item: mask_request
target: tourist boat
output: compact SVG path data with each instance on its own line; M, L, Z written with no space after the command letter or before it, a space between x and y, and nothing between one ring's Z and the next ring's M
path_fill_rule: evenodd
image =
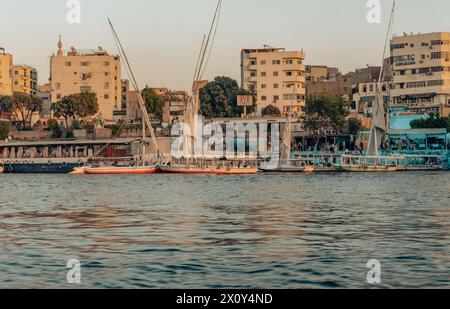
M159 166L159 170L163 173L172 174L202 174L225 175L250 175L259 173L257 167L228 167L224 166L212 167L206 167L187 165L167 165L165 166Z
M404 157L390 156L364 156L346 155L342 155L342 162L338 164L333 164L335 171L340 172L352 172L350 173L359 172L369 173L372 172L396 172L401 171L405 169L405 165L400 164L405 159Z

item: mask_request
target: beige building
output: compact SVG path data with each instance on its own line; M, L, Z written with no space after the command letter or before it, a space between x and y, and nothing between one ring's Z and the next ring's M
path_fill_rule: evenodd
M304 77L305 66L303 63L306 54L302 51L286 51L285 49L273 48L265 48L263 49L244 49L241 53L241 86L255 94L257 107L257 114L261 115L263 109L270 105L278 107L283 114L288 114L290 109L294 115L300 115L304 113L305 99L305 75Z
M12 71L13 57L11 54L7 54L3 48L0 48L0 95L3 96L10 96L12 93Z
M392 100L394 105L407 105L413 112L420 113L438 113L448 117L450 110L450 33L440 33L414 34L395 37L391 40L391 62L393 74L394 89L391 92Z
M26 94L31 95L36 95L38 91L38 75L37 70L27 65L13 65L12 70L12 89L13 93L17 92Z
M305 73L304 73L306 81L312 81L329 80L330 78L329 73L329 69L327 66L319 65L306 65L305 69Z
M63 45L60 39L58 46L58 54L51 57L51 96L52 102L57 102L65 96L79 93L85 91L91 91L97 94L99 109L98 116L107 121L113 121L114 117L114 112L122 109L122 94L121 65L119 57L110 55L100 47L97 51L85 51L77 50L72 47L66 54L62 49Z

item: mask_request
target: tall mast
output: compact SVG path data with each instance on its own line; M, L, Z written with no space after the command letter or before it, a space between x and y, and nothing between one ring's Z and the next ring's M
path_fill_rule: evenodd
M124 60L125 67L129 78L134 90L138 95L138 102L142 115L143 119L142 123L143 129L143 141L144 145L145 145L146 141L146 126L149 130L151 135L152 142L154 146L157 153L157 157L160 158L160 151L155 134L150 119L148 112L146 108L145 103L130 64L120 40L110 19L108 17L108 21L113 34L114 39L118 49L120 55ZM143 160L145 163L145 152L143 155ZM145 146L142 148L145 150Z
M371 156L379 156L380 154L379 150L385 136L387 130L386 123L385 108L384 103L384 99L382 95L382 86L383 78L385 74L385 62L387 46L388 45L392 27L393 25L395 12L396 0L394 0L393 4L390 18L385 42L383 53L382 64L377 85L376 93L376 97L373 103L372 112L373 115L371 131L369 140L368 155Z
M186 105L185 112L185 124L188 124L191 130L190 135L186 136L190 141L185 141L184 145L190 144L192 148L191 151L193 154L196 132L196 118L200 113L199 90L199 81L202 79L209 61L218 27L222 4L222 0L218 0L214 15L208 35L204 35L203 38L194 73L192 84L192 92L190 102Z

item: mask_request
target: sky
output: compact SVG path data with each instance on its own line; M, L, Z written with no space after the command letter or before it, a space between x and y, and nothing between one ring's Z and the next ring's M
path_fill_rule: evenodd
M58 36L62 35L64 48L95 49L100 45L112 54L118 54L107 22L110 17L124 46L140 86L163 87L180 90L189 90L202 38L209 28L217 0L81 0L81 24L71 24L67 23L67 0L1 0L0 21L0 46L13 55L15 64L28 64L38 69L40 85L46 83L49 77L49 57L57 51ZM223 0L223 8L212 56L204 77L210 80L217 76L227 76L240 80L240 51L244 48L262 48L264 44L276 47L283 47L289 50L303 50L307 53L305 63L338 67L343 73L369 65L380 65L392 0L381 0L382 13L380 24L368 24L366 17L368 10L366 0ZM450 31L450 0L398 0L394 28L394 34L426 32Z

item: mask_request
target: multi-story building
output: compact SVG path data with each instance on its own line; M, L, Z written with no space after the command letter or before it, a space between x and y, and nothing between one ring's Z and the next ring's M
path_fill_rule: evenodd
M12 70L12 89L13 93L17 92L26 94L31 95L36 95L38 91L38 74L37 70L27 65L13 65Z
M328 80L332 80L336 77L339 72L340 71L336 68L332 68L324 65L306 65L305 70L305 78L307 82L312 81Z
M367 117L372 116L372 109L373 103L377 95L378 84L376 81L371 83L359 83L354 90L353 96L353 100L351 106L351 111L354 113L361 114ZM387 107L390 99L389 92L389 82L383 82L381 88L381 94L383 97L384 103Z
M444 116L448 116L450 112L450 33L438 32L440 33L414 34L394 37L391 41L391 61L393 76L394 87L391 92L393 106L399 106L403 105L408 107L416 113L438 113Z
M52 102L57 102L65 96L86 91L96 92L99 108L98 116L107 121L113 121L114 117L114 112L122 109L122 91L121 68L120 58L109 54L101 48L96 51L85 51L77 50L72 47L66 54L62 49L63 46L60 38L57 54L51 57L51 82Z
M6 53L4 48L0 48L0 95L3 96L10 96L12 93L12 72L13 56L10 54Z
M257 107L257 114L261 115L263 109L270 105L277 107L283 114L287 114L291 111L292 115L301 115L304 113L305 101L305 66L303 63L306 54L302 51L288 51L278 48L265 48L263 49L244 49L241 53L241 86L255 94Z

